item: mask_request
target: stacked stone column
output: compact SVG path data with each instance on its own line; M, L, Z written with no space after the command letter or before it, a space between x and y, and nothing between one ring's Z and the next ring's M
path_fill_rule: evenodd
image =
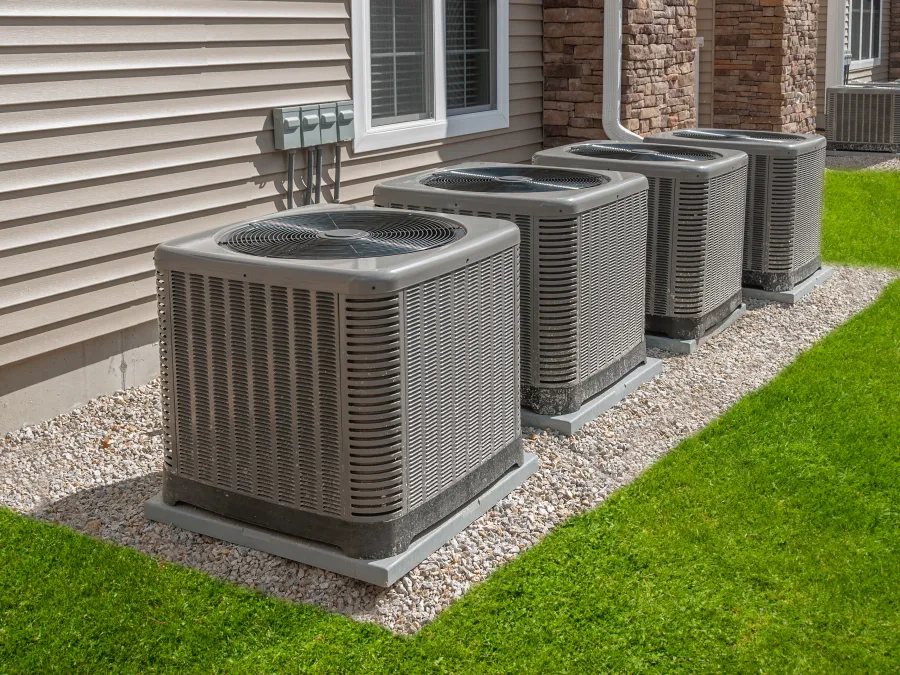
M727 0L717 2L715 20L714 111L714 126L792 132L815 132L818 0Z
M694 126L694 55L696 36L696 8L693 0L624 0L621 119L624 126L643 135L671 129ZM607 138L602 129L603 48L603 0L544 0L544 145L552 147L581 140Z

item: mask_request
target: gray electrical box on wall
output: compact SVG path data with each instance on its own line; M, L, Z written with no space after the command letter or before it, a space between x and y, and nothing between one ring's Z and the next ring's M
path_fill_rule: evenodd
M351 140L353 136L353 101L342 101L329 103L277 108L273 109L273 124L275 140L275 147L279 150L287 150L331 144Z
M350 100L337 102L338 132L338 137L339 143L354 139L354 117L353 102Z

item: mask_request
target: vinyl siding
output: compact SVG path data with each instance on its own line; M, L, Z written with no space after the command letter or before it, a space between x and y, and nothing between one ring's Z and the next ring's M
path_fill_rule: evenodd
M698 113L699 127L711 127L713 123L713 92L714 70L715 32L715 0L697 0L697 35L704 38L704 45L700 51L700 99Z
M157 243L176 236L284 209L286 156L274 149L270 108L351 98L350 3L333 1L261 0L8 0L0 5L0 366L156 319L152 253ZM342 202L368 201L375 183L384 177L468 159L524 162L542 146L542 4L536 0L513 0L510 9L510 127L505 130L355 156L345 150L342 178ZM326 155L325 201L331 201L332 157ZM303 153L298 153L298 178L303 177Z

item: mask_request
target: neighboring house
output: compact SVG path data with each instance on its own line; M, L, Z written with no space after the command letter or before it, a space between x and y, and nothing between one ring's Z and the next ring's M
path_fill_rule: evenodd
M0 9L0 432L59 414L99 394L146 381L157 373L153 249L161 240L285 209L286 155L273 147L272 107L354 99L358 140L344 150L343 201L368 201L374 184L384 177L468 159L525 162L542 146L602 137L604 0L459 0L7 0ZM900 0L851 0L844 6L782 0L623 0L621 124L639 134L698 124L811 132L821 120L825 85L841 81L844 43L854 50L853 79L900 78ZM327 155L324 198L330 201L333 157ZM302 152L296 175L305 175Z

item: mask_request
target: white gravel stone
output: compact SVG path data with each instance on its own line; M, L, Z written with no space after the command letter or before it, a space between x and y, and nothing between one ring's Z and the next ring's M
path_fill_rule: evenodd
M893 171L900 170L900 158L896 154L867 152L865 153L854 153L831 155L826 155L826 167L830 169L857 169L882 171L886 170Z
M202 570L214 576L292 601L313 603L360 620L373 621L400 633L412 633L497 568L537 542L559 523L600 503L616 489L628 483L685 437L701 429L744 395L768 382L800 353L872 301L896 275L888 271L838 268L834 277L795 307L752 301L744 318L688 358L657 351L651 354L665 359L663 373L573 437L526 428L526 449L540 456L541 469L525 484L390 589L381 589L266 554L143 519L142 503L160 489L162 460L157 382L97 399L71 413L0 438L0 503L34 517L61 523L83 533Z

